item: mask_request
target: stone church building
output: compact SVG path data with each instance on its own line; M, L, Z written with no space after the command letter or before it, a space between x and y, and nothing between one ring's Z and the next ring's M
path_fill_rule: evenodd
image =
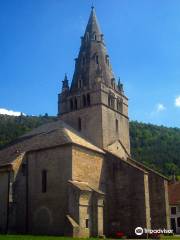
M71 85L69 86L67 76L63 79L62 91L58 97L58 121L41 126L24 135L0 151L0 232L60 235L79 237L100 236L115 237L119 231L130 237L135 235L135 228L140 227L150 229L169 228L169 213L167 183L167 179L162 175L132 159L130 149L128 108L128 99L125 95L121 81L117 84L106 48L103 35L98 24L94 8L93 7L84 35L81 39L81 45L78 57L75 61L75 69Z

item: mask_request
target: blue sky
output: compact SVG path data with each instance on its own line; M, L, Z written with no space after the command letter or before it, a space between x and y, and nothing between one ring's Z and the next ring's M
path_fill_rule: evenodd
M92 1L86 0L0 0L0 108L23 112L30 115L37 115L47 113L55 116L57 112L57 95L61 88L61 81L66 73L71 81L74 68L74 59L77 55L80 45L80 38L83 34L90 12ZM96 11L105 40L115 75L120 77L124 84L125 92L129 99L129 113L130 119L167 126L180 127L180 82L180 0L159 0L94 0Z

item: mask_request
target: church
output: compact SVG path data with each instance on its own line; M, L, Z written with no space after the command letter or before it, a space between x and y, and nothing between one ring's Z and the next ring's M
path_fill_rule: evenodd
M170 229L169 215L168 191L167 187L168 181L164 176L136 161L131 156L129 132L128 99L124 91L122 83L115 78L107 51L103 35L99 26L94 8L92 7L88 23L84 34L81 38L81 46L78 56L75 60L75 68L73 78L70 86L66 75L63 81L61 92L58 96L58 120L54 122L43 125L20 137L14 142L0 151L0 233L14 233L69 236L76 237L117 237L117 233L121 232L128 237L135 237L135 228L140 227L148 229Z

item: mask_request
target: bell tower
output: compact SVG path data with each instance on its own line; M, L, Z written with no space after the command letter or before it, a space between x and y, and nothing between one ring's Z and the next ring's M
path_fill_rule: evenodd
M106 149L122 157L125 157L130 154L129 126L128 111L128 100L124 93L123 86L119 79L118 84L112 70L109 56L107 52L103 34L102 33L99 26L94 8L92 7L91 13L89 19L84 35L81 39L81 47L78 56L75 60L75 69L71 85L69 89L67 75L63 81L62 91L58 96L58 114L61 120L67 123L79 131L94 144L101 148Z

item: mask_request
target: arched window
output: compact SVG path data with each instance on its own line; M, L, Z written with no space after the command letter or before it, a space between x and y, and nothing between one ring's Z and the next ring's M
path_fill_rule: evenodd
M87 32L86 35L86 41L89 41L89 32Z
M48 171L44 170L41 172L42 182L42 191L44 194L47 190L47 172Z
M110 56L106 55L106 60L105 58L106 61L106 63L109 67L109 57Z
M90 106L91 102L90 104L90 94L88 92L87 97L87 106Z
M111 98L111 107L114 108L115 103L115 99L113 95Z
M86 100L86 97L87 96L83 95L83 105L85 108L87 104Z
M71 98L70 103L70 108L72 112L73 109L73 100Z
M82 79L79 79L78 82L78 88L82 88Z
M74 104L74 109L77 110L77 99L75 97Z
M111 93L109 93L108 98L108 103L109 107L114 108L115 98L113 94Z
M121 99L117 99L117 110L122 113L123 111L123 100Z
M111 104L111 95L109 93L108 98L108 105L110 108Z
M96 42L97 38L96 34L94 34L94 35L94 39Z
M81 131L82 129L82 125L81 118L78 118L78 130Z
M99 58L97 54L96 57L96 64L99 64Z
M89 219L85 219L85 224L86 228L89 228Z
M113 77L111 80L111 85L114 90L115 88L115 79Z

